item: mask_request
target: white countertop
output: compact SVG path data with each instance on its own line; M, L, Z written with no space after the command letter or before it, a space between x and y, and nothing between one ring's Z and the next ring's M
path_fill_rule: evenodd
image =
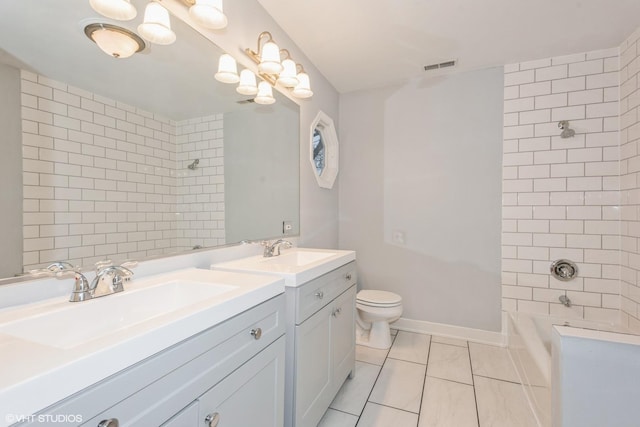
M67 300L69 295L0 311L0 330L11 330L11 326L23 319L63 310L73 309L77 304L90 309L91 304L118 303L118 298L137 290L144 290L172 280L178 281L187 276L191 280L235 286L232 290L134 324L77 344L54 346L28 340L0 331L0 427L11 424L9 415L30 415L142 360L271 298L284 292L284 280L272 276L207 270L193 268L148 277L125 284L125 292L83 302L71 303ZM83 322L92 322L91 318L79 318L68 328L82 328ZM69 291L73 282L69 278Z
M292 249L283 249L280 255L267 258L261 255L248 257L227 262L212 264L211 268L215 270L236 271L271 274L284 277L286 287L296 287L346 264L356 259L356 251L323 249L294 248Z

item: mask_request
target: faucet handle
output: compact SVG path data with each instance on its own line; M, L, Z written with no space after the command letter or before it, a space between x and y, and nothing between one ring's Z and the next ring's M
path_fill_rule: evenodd
M139 262L135 260L126 260L120 264L120 266L125 268L130 271L130 269L134 268L138 266ZM131 274L133 274L132 271Z
M113 265L113 261L109 259L104 259L106 260L99 261L94 264L96 273L98 274L100 272L104 269Z

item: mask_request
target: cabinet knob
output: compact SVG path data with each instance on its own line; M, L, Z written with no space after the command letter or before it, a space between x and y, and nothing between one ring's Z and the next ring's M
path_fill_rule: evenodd
M336 317L341 314L341 308L336 308L333 312L333 316Z
M112 419L103 420L96 426L98 427L119 427L119 420L116 418L110 418Z
M258 340L261 338L262 332L261 328L254 328L256 329L252 329L250 333L254 338L254 339Z
M214 427L218 426L220 420L220 416L219 413L215 412L206 416L205 421L209 427Z
M315 296L320 299L323 299L324 295L322 291L319 291L315 293Z
M351 273L347 273L345 277L346 280L348 281L352 279L352 275Z

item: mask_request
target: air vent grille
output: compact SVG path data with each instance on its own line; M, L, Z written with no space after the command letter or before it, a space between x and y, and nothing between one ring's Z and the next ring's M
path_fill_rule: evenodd
M453 67L457 64L455 60L451 60L449 61L443 62L435 64L425 65L424 67L424 71L428 71L440 69L445 68Z

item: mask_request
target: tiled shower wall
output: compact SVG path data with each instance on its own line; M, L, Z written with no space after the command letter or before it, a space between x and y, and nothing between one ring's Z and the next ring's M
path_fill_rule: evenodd
M224 227L223 181L219 186L222 158L222 117L203 118L177 123L154 114L38 75L22 71L22 107L24 191L24 270L41 267L54 260L68 260L74 264L89 265L100 259L140 258L170 252L200 244L219 244L219 231L199 230L212 225ZM186 168L185 160L202 155L199 169L192 171ZM192 240L213 233L217 237L213 239ZM211 213L201 214L203 209L211 209Z
M215 115L178 122L176 126L177 160L178 169L176 173L177 181L177 250L187 250L196 246L207 247L216 246L225 244L224 168L223 125L223 114ZM188 168L196 159L199 163L194 170Z
M522 311L606 321L618 321L620 302L620 217L619 129L619 52L617 48L509 65L505 67L503 183L502 286L503 310ZM568 282L559 281L549 274L550 262L561 258L573 260L579 267L579 278ZM576 133L575 137L563 139L557 123L567 119ZM557 298L566 294L574 304L569 308L562 306Z
M621 198L622 202L621 213L622 256L621 263L621 300L622 322L634 330L640 332L640 215L640 146L640 61L640 28L620 46L620 68L620 112Z

